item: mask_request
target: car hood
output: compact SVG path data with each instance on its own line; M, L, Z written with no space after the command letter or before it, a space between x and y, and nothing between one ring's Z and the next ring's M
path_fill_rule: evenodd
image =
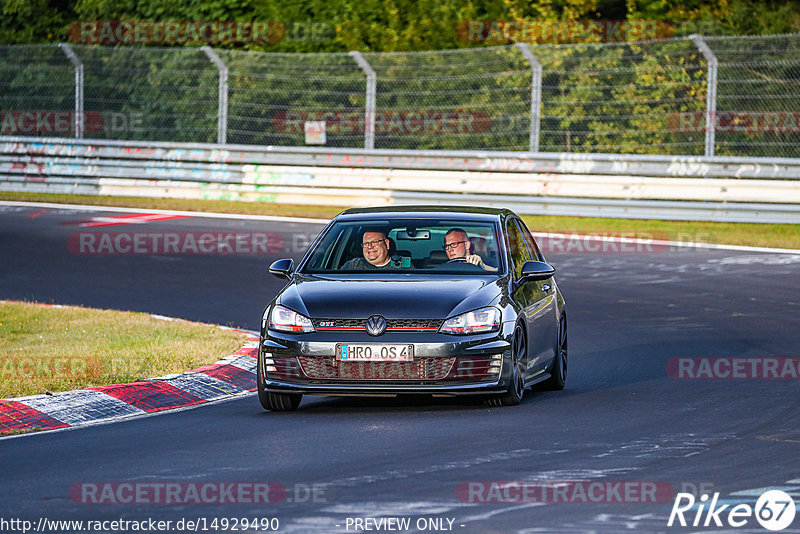
M281 304L313 318L366 318L376 313L391 318L428 318L443 319L456 314L492 304L500 297L500 281L495 277L455 278L439 277L383 280L304 276L298 275L279 297Z

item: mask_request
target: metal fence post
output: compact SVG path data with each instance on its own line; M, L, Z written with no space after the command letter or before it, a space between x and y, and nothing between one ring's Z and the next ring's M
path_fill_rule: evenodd
M59 46L75 68L75 138L83 138L85 125L84 108L84 68L82 63L68 43L59 43Z
M715 153L716 100L717 88L718 60L708 45L706 44L701 35L693 34L690 37L707 61L708 65L707 88L706 108L705 151L705 156L712 157Z
M542 68L541 64L531 50L528 44L523 42L515 43L531 66L532 72L531 113L530 121L529 152L538 152L539 148L541 109Z
M375 119L376 97L376 74L374 70L359 51L350 51L350 54L355 60L366 76L367 81L365 111L365 133L364 148L370 150L374 149Z
M227 140L228 93L228 69L226 65L211 47L204 46L200 48L217 68L219 72L218 99L218 135L217 140L218 144L226 144Z

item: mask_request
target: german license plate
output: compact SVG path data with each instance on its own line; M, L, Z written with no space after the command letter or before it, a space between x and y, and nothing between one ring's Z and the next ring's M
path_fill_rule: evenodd
M378 362L409 361L413 361L413 345L409 344L336 344L336 360L345 362L350 361L373 361Z

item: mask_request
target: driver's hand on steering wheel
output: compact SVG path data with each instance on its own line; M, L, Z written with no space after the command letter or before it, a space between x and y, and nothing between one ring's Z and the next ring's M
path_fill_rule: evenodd
M485 264L480 256L476 254L469 254L463 259L467 262L473 264L482 268L487 271L496 271L499 270L495 267L490 266Z
M485 268L482 259L479 255L475 254L469 254L465 256L465 260L469 263Z

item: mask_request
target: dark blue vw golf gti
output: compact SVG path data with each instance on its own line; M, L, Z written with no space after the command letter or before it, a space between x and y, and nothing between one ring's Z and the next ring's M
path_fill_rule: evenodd
M289 282L264 310L258 359L258 394L263 408L275 411L296 410L304 394L341 395L431 394L440 396L481 395L492 405L515 405L521 402L525 388L564 389L567 367L567 324L565 303L554 278L554 268L547 263L523 220L507 209L408 206L393 208L350 209L340 214L323 229L297 267L291 259L276 260L268 272Z

